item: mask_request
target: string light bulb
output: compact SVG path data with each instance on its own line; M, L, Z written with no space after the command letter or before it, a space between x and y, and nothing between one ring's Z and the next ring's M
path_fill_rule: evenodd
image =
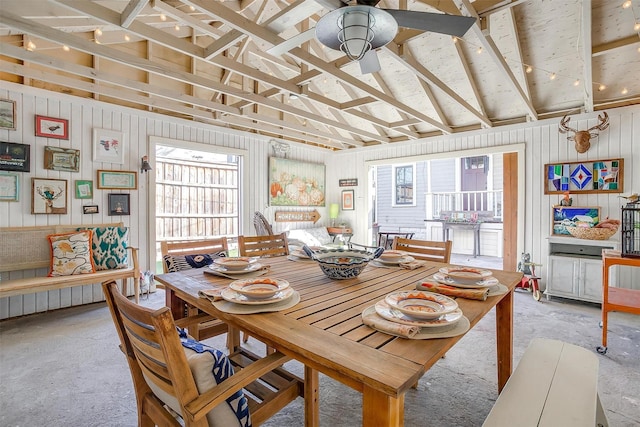
M452 36L452 39L453 43L457 43L458 42L458 38L454 36Z
M124 35L124 40L128 42L129 41L131 40L130 36L127 34Z
M627 0L623 2L622 7L622 8L626 9L630 7L631 7L632 3L632 1L631 0Z
M640 22L636 22L634 26L634 31L640 31Z
M598 89L600 91L602 91L606 89L606 86L603 84L599 84Z
M175 30L178 31L180 30L180 27L177 23L174 27Z
M526 73L531 73L533 71L533 67L529 65L528 64L525 70Z
M95 31L95 35L97 36L101 36L103 33L101 29L99 28L98 27Z
M549 76L550 81L551 80L555 80L557 76L556 73L552 72Z
M33 41L29 40L27 43L26 48L29 51L34 51L36 49L36 45Z
M578 87L580 83L580 79L576 79L573 84L573 85L577 87L577 85Z
M160 16L160 20L162 21L166 21L167 19L166 15L163 13L161 13Z
M69 46L65 45L63 45L62 48L63 50L69 52L67 51L71 51L70 50Z
M628 93L628 89L626 87L622 89L621 92L622 95L626 95Z
M477 48L477 53L480 54L483 52L483 48L481 46Z

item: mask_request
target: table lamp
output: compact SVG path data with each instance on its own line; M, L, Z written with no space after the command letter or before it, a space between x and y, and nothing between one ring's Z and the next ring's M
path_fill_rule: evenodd
M337 204L331 204L329 208L329 216L331 219L331 225L335 227L335 221L339 214L339 205Z

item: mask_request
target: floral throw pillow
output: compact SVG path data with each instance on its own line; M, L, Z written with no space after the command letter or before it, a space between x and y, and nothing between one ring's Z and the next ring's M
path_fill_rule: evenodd
M92 231L86 229L85 231L51 235L47 236L51 246L51 259L49 277L92 273L95 272L91 248Z
M93 231L92 250L96 271L104 270L128 268L128 250L127 252L129 228L125 227L98 227L87 229Z

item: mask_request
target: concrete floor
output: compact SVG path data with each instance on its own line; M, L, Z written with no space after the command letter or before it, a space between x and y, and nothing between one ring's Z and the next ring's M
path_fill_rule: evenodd
M133 426L137 425L134 395L125 359L119 351L116 333L104 303L97 303L0 322L0 426ZM480 426L491 408L497 394L496 384L494 314L493 310L420 380L417 390L410 390L405 397L405 426ZM610 317L609 352L600 357L599 390L611 426L640 426L640 317L614 312ZM514 360L517 364L531 338L540 337L559 339L593 350L601 341L600 312L597 306L559 300L536 302L527 291L517 291L515 298ZM361 398L358 393L321 375L321 426L347 427L360 425ZM297 399L266 424L271 427L303 426L302 399ZM159 290L141 303L154 308L164 304L164 292ZM286 366L298 374L302 373L300 364L290 361ZM259 351L265 347L252 338L248 345ZM223 340L213 339L209 342L222 348Z

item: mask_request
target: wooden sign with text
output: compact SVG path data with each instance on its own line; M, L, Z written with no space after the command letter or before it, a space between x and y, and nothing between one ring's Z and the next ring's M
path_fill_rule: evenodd
M349 179L339 179L339 186L342 187L357 186L358 184L358 179L356 178L353 178Z
M319 220L321 216L317 210L312 211L275 211L275 222L311 222L315 223Z

